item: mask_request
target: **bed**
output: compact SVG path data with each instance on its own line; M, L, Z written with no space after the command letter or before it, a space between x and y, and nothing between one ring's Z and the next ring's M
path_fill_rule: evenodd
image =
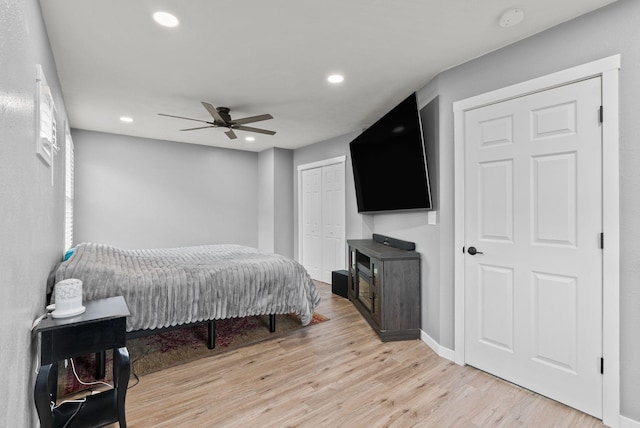
M279 255L262 252L254 248L238 245L217 245L156 249L122 249L105 244L81 243L74 248L71 255L55 269L54 283L69 278L77 278L83 281L83 300L92 300L120 295L124 296L131 313L127 321L127 335L131 338L167 329L209 322L208 347L215 347L215 320L256 315L270 315L270 330L275 331L275 314L297 314L304 326L312 320L314 310L320 302L319 292L304 267L292 259Z

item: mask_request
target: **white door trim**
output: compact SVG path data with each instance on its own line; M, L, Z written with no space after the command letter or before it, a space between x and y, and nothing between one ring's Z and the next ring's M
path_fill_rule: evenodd
M454 283L455 297L454 301L455 325L455 363L465 365L464 334L464 259L462 251L464 245L464 191L464 117L465 111L598 76L602 77L602 99L605 119L602 125L603 152L603 227L605 242L603 253L603 353L604 363L603 386L603 423L617 428L620 418L620 386L619 257L619 135L618 86L620 63L620 54L595 61L453 103L454 117L454 199L455 209L454 232Z
M303 222L302 215L302 197L303 193L302 184L302 172L305 170L336 164L346 164L346 156L340 156L336 157L310 163L298 165L297 168L298 204L298 261L302 262L303 242L302 226Z
M314 162L305 164L298 165L297 168L299 176L303 170L311 169L340 163L346 163L346 156L340 156L338 157L332 158Z

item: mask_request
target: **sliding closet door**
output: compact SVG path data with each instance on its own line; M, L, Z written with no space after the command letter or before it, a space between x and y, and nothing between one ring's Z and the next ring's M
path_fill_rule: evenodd
M300 258L301 262L309 272L313 279L331 283L331 271L345 269L346 264L345 217L345 167L344 158L336 158L328 161L299 166L299 214Z

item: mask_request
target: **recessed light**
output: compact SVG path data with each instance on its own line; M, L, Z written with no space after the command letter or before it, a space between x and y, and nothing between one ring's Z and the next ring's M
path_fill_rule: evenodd
M340 83L344 81L344 76L340 74L333 74L327 77L327 81L334 84Z
M249 136L245 137L245 139L246 141L251 142L255 141L255 137L252 136Z
M159 11L153 14L153 19L160 25L171 28L175 27L179 25L179 21L177 17L167 12Z
M134 121L133 118L126 116L121 116L120 119L120 121L127 123L132 123Z

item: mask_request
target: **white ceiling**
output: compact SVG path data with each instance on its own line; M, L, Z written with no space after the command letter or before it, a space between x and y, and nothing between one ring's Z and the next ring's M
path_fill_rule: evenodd
M368 127L392 107L444 70L615 1L611 0L319 0L240 0L232 1L196 0L40 0L57 67L71 127L136 136L255 151L276 147L293 149ZM230 108L232 119L268 113L275 119L249 125L278 131L275 136L237 132L239 139L229 140L219 128L180 132L199 123L159 116L158 112L211 121L200 101ZM500 14L513 6L525 10L525 21L516 27L502 28L498 23ZM158 26L150 16L160 9L177 15L181 26L171 29ZM345 82L331 86L325 78L333 72L344 73ZM118 119L125 114L135 120L127 125ZM255 135L256 142L245 142L246 135Z

